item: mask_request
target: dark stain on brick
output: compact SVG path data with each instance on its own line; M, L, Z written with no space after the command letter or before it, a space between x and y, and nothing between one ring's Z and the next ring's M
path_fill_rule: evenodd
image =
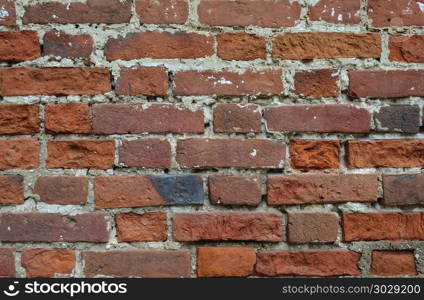
M201 176L187 174L185 175L163 175L151 176L150 178L153 185L157 191L166 202L171 205L180 205L199 204L203 204L204 193L203 190L203 182Z
M419 132L420 120L420 116L419 107L415 105L390 105L392 106L382 107L379 112L375 114L375 118L377 122L377 131L403 132L406 133L415 133Z

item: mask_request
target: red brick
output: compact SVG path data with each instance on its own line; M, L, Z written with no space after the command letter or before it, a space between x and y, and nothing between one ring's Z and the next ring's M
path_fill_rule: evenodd
M108 69L98 68L31 68L20 67L16 68L10 68L0 69L0 75L2 79L0 82L0 96L6 96L43 95L93 95L102 94L111 91L110 76Z
M257 206L261 201L262 196L260 182L260 178L256 176L247 176L225 175L211 175L208 179L210 200L213 204L232 205L242 205Z
M294 77L295 81L295 93L300 96L305 97L319 98L330 97L337 97L340 93L340 89L337 84L339 78L336 70L332 69L321 69L319 70L313 70L296 72Z
M381 54L381 39L380 34L366 34L344 33L288 33L274 37L273 44L272 54L274 58L289 60L305 60L331 58L379 58Z
M390 212L386 213L343 213L343 232L345 241L362 241L385 240L424 240L424 228L422 225L424 221L424 213L405 213Z
M273 176L269 177L267 186L268 190L268 205L314 204L329 203L354 202L377 202L377 186L378 182L376 174L325 174L317 173L315 174L305 174L282 176Z
M416 205L424 205L424 174L403 174L399 175L383 175L383 188L384 192L383 203L385 205L397 206Z
M25 24L36 23L41 24L56 23L60 24L91 23L103 23L108 24L129 23L131 16L131 0L88 0L83 2L72 2L68 3L54 2L41 3L27 6L24 7L25 11L23 18L23 23Z
M389 37L389 52L390 50L389 59L393 61L412 63L424 63L424 53L419 50L424 48L424 35L403 36L401 35L394 35Z
M266 39L262 37L256 35L243 33L223 33L218 35L217 39L218 43L217 53L219 57L225 60L245 60L266 59Z
M158 242L167 240L167 225L166 214L161 212L148 212L143 214L129 213L122 213L116 214L115 220L116 224L118 242L152 242L156 241Z
M22 267L26 269L26 277L56 277L55 274L66 275L70 275L75 267L75 255L72 250L62 249L26 249L22 251L21 257L21 261Z
M136 11L142 24L183 24L187 21L189 12L189 8L186 0L163 0L159 1L155 0L136 0Z
M36 31L2 31L0 34L0 62L17 62L36 59L41 56L41 48L38 40L38 36Z
M3 249L0 249L0 265L2 266L0 269L0 277L16 277L15 266L15 260L14 249L5 248L1 248Z
M185 250L174 251L170 250L114 250L101 252L89 251L83 252L84 270L85 276L89 278L101 275L115 277L142 277L146 278L177 277L190 277L191 269L191 261L190 252Z
M155 96L163 96L167 94L168 86L168 77L167 70L162 67L143 67L139 68L125 68L121 69L120 76L117 81L115 91L117 94L134 96L138 95Z
M175 213L173 217L173 237L175 241L258 241L277 242L282 241L282 228L283 216L278 213L256 212L199 212L195 213Z
M0 20L0 25L5 26L14 26L16 23L16 17L15 0L0 0L1 15Z
M257 255L256 273L261 276L337 276L346 275L353 276L361 273L358 267L358 263L360 258L360 254L352 251L344 250L324 250L320 251L284 251L262 252Z
M289 213L288 216L287 228L288 234L288 242L293 243L330 242L334 242L337 238L339 223L338 215L334 213L306 212L307 213Z
M214 167L255 168L279 168L283 161L285 156L285 147L284 143L275 140L257 139L248 139L244 140L236 139L213 139L191 138L193 139L178 140L177 145L177 154L176 159L178 164L182 167Z
M416 276L417 274L416 266L413 251L372 251L372 261L370 273L377 276Z
M0 170L17 169L33 169L38 168L39 164L39 143L37 139L15 139L13 140L0 140Z
M245 95L275 95L283 93L282 70L269 70L255 71L251 69L247 69L240 73L225 71L180 71L175 74L174 81L174 94L178 96L204 95L240 96Z
M16 105L12 104L10 105L4 104L0 106L0 134L4 135L27 134L34 134L39 132L39 107L36 105Z
M67 34L63 31L51 30L46 33L43 38L43 55L46 56L62 57L67 58L82 58L90 61L90 56L93 51L93 40L91 36L87 34L73 35Z
M382 70L374 71L349 71L349 95L354 98L393 98L415 96L424 96L424 70L410 70L402 71L398 70L386 71Z
M274 1L260 0L202 0L199 5L197 11L199 18L199 22L206 25L225 26L249 26L272 27L274 28L294 26L300 18L301 7L298 2L292 2L288 0L278 0Z
M126 166L131 167L158 168L166 169L171 167L171 148L170 144L167 140L153 139L138 139L140 140L123 141L119 153L119 158L120 163Z
M60 133L64 134L77 133L83 134L91 132L91 123L90 110L88 104L78 103L66 103L64 104L49 104L45 106L45 128L48 133L58 134Z
M339 158L340 150L340 141L336 140L292 140L290 143L290 150L291 166L296 169L301 169L305 170L312 169L335 169L339 168L340 156Z
M351 140L346 143L346 162L348 168L366 168L389 167L397 168L420 167L424 167L424 139L406 139L402 140L396 139L384 139L380 140L373 140L367 141Z
M128 133L132 134L149 133L204 133L204 115L202 110L197 110L193 111L180 104L152 104L147 106L131 104L104 104L93 106L93 129L95 133L102 134L124 134Z
M245 105L245 106L237 104L218 104L213 111L213 118L214 132L219 133L248 133L252 132L256 133L261 131L261 116L260 107L257 105Z
M264 110L264 117L267 123L268 131L306 132L320 132L362 133L368 133L370 130L371 118L370 114L367 110L348 105L298 105L294 106L286 106L270 107Z
M71 141L48 141L48 156L46 164L48 168L69 168L80 169L84 168L103 169L107 169L112 168L114 164L115 146L115 142L112 140L75 140Z
M24 180L23 176L19 175L4 175L0 177L0 205L9 204L20 204L24 202Z
M424 26L424 13L421 7L419 1L402 0L397 0L395 4L391 3L391 1L383 0L368 0L368 16L372 23L372 26L377 27L388 27L417 26Z
M178 33L156 32L143 32L139 33L130 33L124 36L109 39L105 47L105 55L108 61L119 60L130 60L144 58L167 59L179 58L182 59L190 59L206 57L213 55L213 49L214 41L213 37L196 33L190 33L182 32Z
M361 0L320 0L315 4L309 5L309 19L313 21L321 21L338 24L360 24L360 14Z
M197 250L197 273L198 277L248 277L253 271L254 266L256 262L256 255L253 249L248 247L199 247Z
M39 195L40 199L39 201L51 204L72 205L82 205L87 202L88 190L88 179L85 177L72 177L59 176L55 177L39 177L36 182L34 189L34 193Z

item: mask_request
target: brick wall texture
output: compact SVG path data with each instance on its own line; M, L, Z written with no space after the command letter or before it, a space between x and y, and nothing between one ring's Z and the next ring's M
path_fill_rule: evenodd
M414 0L35 0L0 0L0 277L148 277L399 276L424 277L424 1Z

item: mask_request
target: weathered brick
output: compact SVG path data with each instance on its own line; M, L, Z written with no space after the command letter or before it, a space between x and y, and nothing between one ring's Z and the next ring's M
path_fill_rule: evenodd
M136 11L140 19L140 23L147 24L183 24L187 21L189 12L188 4L186 0L163 0L159 1L155 0L136 0Z
M15 266L15 260L14 249L6 248L1 248L0 251L0 265L2 266L0 269L0 278L3 277L16 277Z
M23 18L23 23L25 24L36 23L41 24L56 23L60 24L91 23L103 23L107 24L128 23L131 17L131 0L88 0L83 2L69 2L71 3L51 2L42 3L26 6L24 7L25 11Z
M46 56L62 57L67 58L82 58L86 60L90 60L90 56L93 51L93 40L91 36L87 34L73 35L67 34L63 31L51 30L46 33L43 38L43 55Z
M282 228L283 216L278 213L256 212L200 212L196 213L175 213L173 217L173 237L175 241L258 241L277 242L282 241Z
M158 206L171 205L192 205L203 204L203 186L202 177L195 175L186 174L184 175L167 175L145 176L124 176L96 177L94 186L95 204L97 209L109 208L128 207Z
M190 252L185 250L174 251L170 250L113 250L104 252L87 251L83 252L84 270L85 277L94 277L99 275L117 277L151 277L155 278L160 277L190 277L191 269L191 261Z
M420 167L424 167L424 139L406 139L402 140L398 139L383 139L379 140L372 140L368 141L356 140L351 140L346 143L346 162L348 168L366 168L389 167L397 168Z
M123 134L128 133L132 134L145 133L204 133L204 117L203 110L197 110L193 111L187 108L183 105L175 104L153 104L145 108L141 105L129 104L102 104L93 106L93 129L95 133L102 134Z
M260 182L260 178L257 176L247 176L225 175L212 175L208 177L209 193L210 201L215 204L228 205L242 205L257 206L261 201L262 196Z
M82 205L87 202L88 190L88 179L85 177L74 177L57 176L53 177L39 177L36 182L34 189L34 193L39 195L40 199L39 201L51 204L72 205Z
M376 122L377 127L376 131L400 132L409 133L418 133L420 125L420 108L415 105L392 105L386 106L380 108L379 112L374 115Z
M121 147L119 151L119 158L120 164L130 167L159 168L166 169L171 167L171 148L170 144L167 140L153 139L138 139L140 140L123 141Z
M166 214L162 212L148 212L143 214L129 213L122 213L116 214L115 218L118 242L152 242L156 241L158 242L167 240L167 225Z
M290 152L291 166L296 169L301 169L305 170L312 169L335 169L339 168L340 156L340 141L336 140L292 140L290 143Z
M273 44L272 54L274 58L290 60L304 60L330 58L379 58L381 54L381 38L379 34L366 34L344 33L288 33L274 37Z
M245 106L237 104L218 104L213 111L213 118L214 132L219 133L248 133L252 132L256 133L261 131L261 116L260 107L257 105L245 105Z
M175 74L174 81L174 94L178 96L203 95L241 96L244 95L275 95L283 93L282 70L267 70L257 71L250 69L246 69L241 73L226 71L180 71Z
M384 193L383 202L384 205L398 206L411 205L424 205L424 174L404 174L400 175L383 175L383 189Z
M167 59L179 58L182 59L190 59L206 57L212 55L214 51L213 49L214 41L213 37L206 35L195 33L189 33L181 32L177 33L157 32L142 32L138 33L131 33L115 38L109 39L105 47L105 55L108 61L119 60L130 60L144 58Z
M0 170L17 169L33 169L38 168L39 164L39 143L37 139L15 139L13 140L0 140Z
M333 276L348 275L353 276L361 273L358 267L358 263L360 258L360 254L352 251L344 250L323 250L321 251L284 251L262 252L257 255L256 271L258 275L263 276Z
M272 27L274 28L294 26L300 18L301 7L298 2L292 2L288 0L278 0L274 1L260 0L202 0L199 5L197 11L199 18L199 22L206 25L225 26L249 26Z
M376 174L324 174L318 173L316 174L304 174L284 176L272 176L268 178L267 189L268 187L268 196L267 200L269 205L311 204L351 202L377 202L377 184L378 182Z
M108 69L98 68L53 68L49 67L45 68L31 68L19 67L17 68L8 68L0 69L0 76L2 79L0 82L0 96L13 96L36 95L94 95L106 93L111 91L110 76Z
M4 242L107 242L109 238L107 227L106 213L87 213L75 215L64 215L53 213L4 213L0 215L0 240Z
M0 31L0 62L17 62L36 59L41 56L41 48L38 40L38 36L36 31Z
M90 133L92 128L91 123L90 110L88 104L80 103L64 103L62 104L49 104L45 106L45 128L48 133L59 134L63 134L78 133L83 134Z
M337 84L339 77L336 70L330 69L320 69L318 70L313 70L296 72L294 77L295 83L295 93L300 96L305 97L319 98L330 97L337 97L340 93L340 89Z
M246 168L279 168L284 159L285 153L285 145L281 141L262 139L248 139L244 140L234 139L211 139L194 138L190 139L178 140L177 145L177 150L176 159L181 167L223 167Z
M266 39L262 37L256 35L243 33L223 33L218 35L217 39L218 43L217 53L219 57L225 60L245 60L266 59Z
M84 168L103 169L107 169L112 168L114 164L115 146L115 142L112 140L74 140L72 141L49 141L47 146L48 154L47 163L46 161L47 168L69 168L80 169Z
M0 0L0 25L5 26L14 26L16 23L16 17L15 0Z
M337 213L308 212L304 213L289 213L288 216L287 228L288 236L288 241L291 243L332 242L334 242L337 238L339 223L339 219Z
M143 67L139 68L125 68L121 69L120 76L117 81L115 91L117 94L134 96L138 95L155 96L163 96L167 94L168 86L168 75L166 69L162 67Z
M314 4L309 5L309 19L313 21L323 21L331 23L340 24L345 24L349 25L354 24L360 24L360 14L361 0L320 0Z
M344 213L342 218L343 222L343 233L345 241L362 241L385 240L424 240L424 228L422 225L424 221L424 213L412 213L385 212L381 213Z
M253 249L248 247L199 247L197 250L197 273L198 277L248 277L253 271L254 266L256 262L256 255Z
M4 175L0 177L0 205L9 204L20 204L24 202L24 180L23 176L19 175Z
M383 276L416 276L417 274L416 266L413 251L372 251L372 260L370 272L372 275Z
M55 274L66 275L70 275L75 266L75 255L72 250L62 249L26 249L22 251L21 257L21 261L22 267L26 269L26 277L55 277Z
M267 123L267 130L272 131L303 132L321 132L362 133L368 133L370 130L371 118L370 114L367 110L348 105L298 105L294 106L282 106L265 108L264 117Z
M403 36L401 35L394 35L389 37L389 52L390 50L389 59L393 61L412 63L424 63L424 53L419 50L424 48L424 35Z
M34 134L39 132L39 107L36 105L26 105L4 104L0 106L0 134L4 135L27 134Z
M395 5L392 1L382 0L368 0L368 16L372 23L372 26L377 27L388 27L417 26L424 26L424 14L423 9L419 1L401 0L395 1Z

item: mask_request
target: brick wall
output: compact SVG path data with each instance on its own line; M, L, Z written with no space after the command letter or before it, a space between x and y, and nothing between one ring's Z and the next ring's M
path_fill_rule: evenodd
M90 0L82 1L0 0L0 277L93 277L97 276L174 277L245 276L424 276L424 137L423 133L424 61L424 1L351 0Z

